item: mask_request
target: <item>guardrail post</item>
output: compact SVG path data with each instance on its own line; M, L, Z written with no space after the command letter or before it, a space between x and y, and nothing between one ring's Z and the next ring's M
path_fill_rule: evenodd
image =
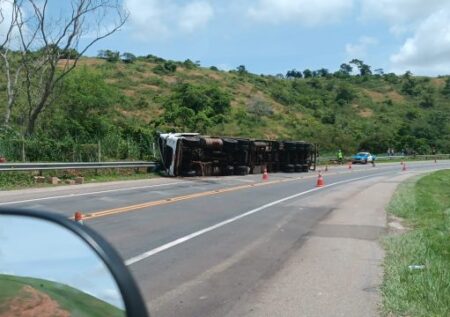
M25 144L25 140L23 136L22 137L22 145L21 150L22 162L25 162L26 160Z
M101 148L101 142L102 141L98 140L98 162L101 162L101 155L102 157Z

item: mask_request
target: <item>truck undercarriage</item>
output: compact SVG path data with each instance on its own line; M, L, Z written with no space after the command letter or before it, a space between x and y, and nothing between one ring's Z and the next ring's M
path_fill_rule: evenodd
M289 141L257 140L241 138L204 136L194 133L170 133L168 134L160 134L158 141L162 165L168 176L207 176L240 175L263 173L266 168L269 173L280 172L307 172L316 168L317 149L315 145L302 141Z

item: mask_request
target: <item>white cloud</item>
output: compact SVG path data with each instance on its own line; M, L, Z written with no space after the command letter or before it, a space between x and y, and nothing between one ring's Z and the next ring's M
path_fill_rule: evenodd
M391 25L396 26L413 24L425 18L437 10L449 6L447 0L368 0L362 0L362 17L365 19L377 19L382 18L388 21Z
M450 74L450 11L441 10L431 15L420 24L413 36L408 38L398 52L392 55L390 59L393 66L398 72L402 72L406 70L410 70L414 73L423 74Z
M213 17L214 13L213 9L209 3L205 2L198 1L198 2L189 3L181 10L180 14L180 18L179 25L181 29L188 32L192 32L196 29L206 26L210 19Z
M353 0L317 0L313 1L307 0L258 0L256 4L248 9L248 14L252 19L263 22L277 23L286 22L294 22L310 26L332 23L337 21L350 12L353 6Z
M208 1L200 0L191 1L185 4L181 4L173 0L124 0L124 4L130 13L130 21L134 31L134 35L141 39L146 40L152 38L162 38L181 33L191 33L206 26L209 21L214 17L214 10Z
M365 36L364 36L360 38L356 44L346 44L345 49L347 54L349 58L362 58L367 56L367 52L370 46L374 46L378 44L378 40L376 38Z
M445 74L450 73L450 1L446 0L363 0L361 19L366 20L380 19L387 22L390 28L391 33L404 41L396 53L391 55L390 60L392 71L399 73L410 70L414 73L428 75Z

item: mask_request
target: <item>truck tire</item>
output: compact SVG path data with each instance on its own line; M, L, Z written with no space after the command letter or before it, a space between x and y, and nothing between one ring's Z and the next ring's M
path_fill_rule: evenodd
M295 166L292 164L286 164L283 169L284 172L289 173L293 173L295 170Z
M246 166L237 166L235 169L235 174L238 175L248 175L248 167Z
M294 167L295 172L302 172L303 168L303 166L299 164L295 164Z
M186 172L182 175L184 176L187 177L193 177L197 176L197 172L195 170L191 170Z
M223 150L226 152L234 152L238 150L238 141L233 139L227 138L222 138L223 144Z
M234 166L228 165L227 165L224 170L225 171L225 175L230 176L228 175L233 175L235 171L235 170Z
M297 143L295 142L288 141L284 142L284 149L289 151L296 150L297 148Z
M199 138L191 137L185 137L182 141L183 145L187 147L193 148L198 147L200 147L200 140Z
M246 139L237 139L238 143L238 149L243 151L247 151L249 149L250 141Z

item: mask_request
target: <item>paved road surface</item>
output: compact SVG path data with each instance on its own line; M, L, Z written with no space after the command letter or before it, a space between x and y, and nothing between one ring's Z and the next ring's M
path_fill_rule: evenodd
M399 163L379 164L374 168L370 166L335 167L324 173L326 187L315 188L317 174L272 174L268 182L261 182L261 175L251 175L244 177L221 177L182 179L159 179L63 187L52 189L33 189L10 192L0 192L0 205L48 210L70 216L77 210L90 215L85 223L101 233L115 246L126 261L139 284L153 316L225 316L231 312L235 315L242 315L251 312L262 294L276 299L282 293L267 295L267 288L285 270L293 264L294 258L311 247L306 243L314 233L323 236L336 236L335 230L340 230L340 235L355 235L354 227L325 226L327 220L339 215L337 207L351 200L356 194L381 182L388 184L391 178L442 168L450 168L450 161L408 163L408 171L402 171ZM354 239L375 241L381 232L373 228L364 233L364 226L357 229L361 236ZM365 203L374 204L373 200L360 199L361 211ZM363 211L358 217L365 219ZM325 255L322 261L330 261Z

